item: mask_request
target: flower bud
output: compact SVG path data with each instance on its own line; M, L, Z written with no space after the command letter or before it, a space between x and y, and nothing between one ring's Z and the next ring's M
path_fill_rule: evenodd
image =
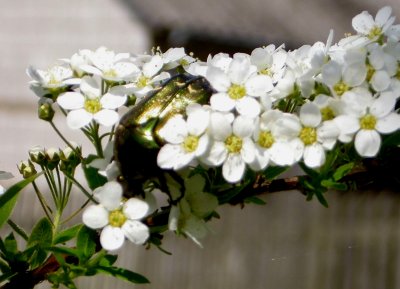
M137 98L133 93L132 95L128 95L127 98L126 106L128 107L132 106L136 104Z
M47 167L51 170L53 170L58 164L60 160L59 150L55 148L48 148L50 149L46 149L45 154L47 162Z
M35 146L29 150L29 156L31 161L40 165L45 165L46 163L45 149L40 146Z
M39 118L46 121L50 121L53 119L55 112L50 102L46 102L42 103L39 102L38 109L38 114Z
M36 174L37 172L33 164L30 160L26 161L22 161L18 166L18 169L19 171L22 175L24 179L28 178Z
M61 167L60 167L62 171L73 169L80 164L81 160L81 147L75 143L71 142L72 148L68 146L63 150L59 150L61 162Z

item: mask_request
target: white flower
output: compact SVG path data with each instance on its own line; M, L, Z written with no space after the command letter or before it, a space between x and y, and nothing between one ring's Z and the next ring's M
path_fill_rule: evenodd
M67 123L70 128L75 129L81 128L89 124L93 120L105 126L113 126L119 119L119 115L115 110L122 106L126 101L126 94L125 89L121 86L114 86L104 95L101 94L101 87L100 82L97 78L86 76L82 80L80 87L81 93L77 92L67 92L62 94L57 98L57 102L63 109L70 110L67 116Z
M163 127L158 134L167 142L160 150L157 158L157 162L160 167L164 169L171 169L178 170L192 163L195 158L204 154L208 147L209 143L209 136L205 132L208 126L209 111L198 104L192 104L187 107L187 120L185 121L181 115L176 116L170 119Z
M90 205L84 212L82 218L85 225L93 229L102 229L100 237L100 242L103 248L107 250L117 250L123 245L125 238L136 244L140 245L145 243L150 235L149 228L139 220L152 213L150 205L145 201L135 198L131 198L122 203L122 188L119 183L112 181L99 188L94 191L94 198L100 203L97 205Z
M391 16L392 8L388 6L385 6L378 11L376 15L375 20L366 10L357 15L352 19L352 25L355 30L360 34L364 36L373 41L377 40L391 27L395 20L395 16Z
M25 71L32 80L30 83L32 86L39 86L48 90L53 90L63 88L70 85L76 85L80 83L80 79L76 78L73 78L73 71L68 67L58 65L52 67L47 70L43 70L37 69L31 66Z
M104 158L97 158L90 162L89 165L90 166L98 169L99 174L104 176L106 177L108 181L115 180L116 180L119 175L120 175L120 171L118 166L116 162L112 160L114 156L114 141L109 141L111 142L108 142L104 150Z
M281 47L275 49L275 45L268 45L270 46L257 48L252 51L250 59L252 64L256 66L259 74L264 74L271 77L274 83L278 82L282 77L284 73L287 55L287 52Z
M210 103L212 108L219 111L226 112L233 110L235 108L239 114L250 117L256 117L260 111L260 106L255 97L259 97L266 96L266 93L272 89L273 87L271 78L265 75L256 75L256 67L250 63L250 58L240 54L236 54L234 59L230 62L226 72L225 72L220 68L214 66L210 66L207 71L206 77L213 87L219 92L211 96Z
M295 154L297 154L296 159L303 157L304 163L311 168L316 168L322 166L325 161L325 150L329 150L333 148L340 133L338 128L333 121L322 121L322 116L319 108L316 104L309 102L303 105L300 110L299 117L298 119L295 115L285 115L276 121L275 132L289 137L293 137L291 143L296 149Z
M120 53L116 54L115 52L104 47L100 47L94 52L88 55L90 59L91 65L80 65L80 69L81 69L87 73L100 76L104 79L110 81L118 82L123 81L129 81L137 78L137 77L140 72L139 68L129 60L129 54L125 53Z
M380 134L388 134L400 129L400 115L394 111L396 100L395 96L389 92L385 92L375 98L371 95L367 93L363 94L347 93L342 98L346 105L347 111L345 115L338 116L335 120L341 131L344 131L349 137L344 140L349 141L349 138L355 134L355 147L358 153L364 157L373 157L377 155L379 151L381 143L381 138Z
M205 155L202 159L205 163L214 166L222 165L222 171L224 179L231 183L239 182L242 178L245 172L246 164L249 164L254 161L255 155L255 146L251 138L254 128L254 120L243 116L239 116L234 120L232 125L228 116L218 112L212 112L210 119L210 133L213 139L210 150Z

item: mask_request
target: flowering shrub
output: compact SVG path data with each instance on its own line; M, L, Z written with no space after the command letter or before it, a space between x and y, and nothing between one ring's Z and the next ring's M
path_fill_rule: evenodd
M353 27L357 33L346 37L334 44L332 30L326 43L319 42L290 51L271 45L254 49L250 55L243 53L210 55L205 63L185 53L184 48L172 48L165 52L155 49L151 54L139 55L115 52L103 47L94 51L82 50L47 70L27 68L31 88L39 98L38 117L49 123L66 144L64 149L35 147L30 150L28 159L17 166L24 179L5 191L0 186L0 225L7 223L26 243L25 249L19 250L13 233L0 240L0 253L3 288L31 288L45 279L57 289L61 284L75 289L73 278L104 273L135 283L148 283L146 278L129 270L114 266L118 250L128 242L161 248L163 234L169 231L190 238L201 247L201 239L207 235L207 221L218 216L216 209L221 204L264 203L257 195L288 189L297 189L311 199L315 196L323 205L328 206L324 195L329 189L346 190L372 183L376 185L400 185L395 167L400 151L400 116L398 110L400 91L400 25L394 25L390 7L384 7L373 17L366 11L353 18ZM30 183L33 187L45 216L35 226L29 235L9 218L20 191ZM80 145L66 139L53 121L55 113L64 115L69 128L83 132L93 145L93 154L83 155ZM69 217L64 214L73 188L83 193L88 200ZM279 176L294 165L303 171L298 175L284 180ZM41 176L47 181L50 196L46 197L35 182ZM84 171L87 184L83 184L74 176L77 167ZM70 226L68 221L81 212L83 224ZM10 174L0 171L0 179L11 178ZM121 119L123 108L130 108Z

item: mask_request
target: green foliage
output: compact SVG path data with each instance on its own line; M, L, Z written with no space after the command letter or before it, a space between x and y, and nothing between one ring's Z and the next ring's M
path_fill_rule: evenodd
M23 188L24 188L38 177L41 174L37 174L33 176L23 180L15 184L8 189L4 194L0 196L0 229L8 219L10 216L18 199L19 195L19 194Z
M77 241L76 244L80 259L83 263L84 263L91 258L90 257L96 252L96 243L97 235L96 231L93 230L85 226L82 226L78 233L77 237Z
M145 277L139 274L126 269L113 267L108 267L98 266L97 268L97 272L107 274L118 278L132 283L141 284L150 283L148 279Z
M31 267L35 268L44 262L48 255L47 249L46 248L52 245L53 237L53 227L50 221L46 218L42 218L34 227L28 239L27 247L34 249L32 255L30 259Z
M60 232L55 235L53 243L55 244L64 243L76 237L76 236L78 232L83 226L82 224L79 224L74 226Z
M89 155L84 161L85 166L84 164L82 167L89 187L93 190L103 185L107 182L107 178L99 174L98 169L88 165L95 159L99 157L94 155Z

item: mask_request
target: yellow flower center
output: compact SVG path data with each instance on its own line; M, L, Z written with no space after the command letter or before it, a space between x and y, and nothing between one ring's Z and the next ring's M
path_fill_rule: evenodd
M372 78L375 72L375 71L374 67L370 64L367 64L367 74L366 79L369 83Z
M260 69L259 74L264 75L266 75L272 77L273 75L272 71L270 69L266 68L261 70Z
M314 144L317 140L317 132L315 128L309 127L304 127L300 132L299 137L301 140L305 145L309 145Z
M89 112L90 113L94 114L98 112L102 109L102 106L99 99L97 98L93 99L86 99L84 105L85 110Z
M232 135L225 139L225 146L227 149L229 153L239 153L242 147L242 144L243 142L241 138L234 135Z
M377 122L376 117L370 114L368 114L364 116L360 119L360 125L361 129L367 130L371 130L375 129L376 123Z
M138 86L136 87L142 88L146 87L148 84L150 79L143 75L141 76L140 76L138 80L136 85Z
M374 26L369 32L368 36L367 37L371 40L375 39L377 37L381 36L382 32L382 28L377 26Z
M195 136L190 135L188 136L187 136L182 144L185 151L191 153L189 152L194 152L197 148L198 146L199 138Z
M240 85L234 84L232 84L228 90L228 94L231 99L237 100L242 98L246 95L246 91L245 87Z
M118 75L115 69L111 69L106 71L104 71L103 74L105 77L111 78L114 78L118 76Z
M258 143L261 147L265 148L269 148L273 145L275 141L273 136L272 135L270 131L263 131L259 133L259 136Z
M111 212L110 211L109 218L109 224L114 227L120 227L124 224L127 219L126 217L121 210L115 210Z
M331 119L335 118L335 114L333 110L329 107L328 106L320 109L322 117L322 118L324 121L329 120L333 120Z
M181 66L186 66L190 64L188 60L184 59L181 59L179 62Z
M350 88L347 84L342 81L341 81L337 83L333 86L333 89L336 93L339 97L340 96L344 94L344 93L350 89Z
M55 85L57 85L61 83L60 80L55 77L54 74L50 74L50 78L49 79L48 84Z

